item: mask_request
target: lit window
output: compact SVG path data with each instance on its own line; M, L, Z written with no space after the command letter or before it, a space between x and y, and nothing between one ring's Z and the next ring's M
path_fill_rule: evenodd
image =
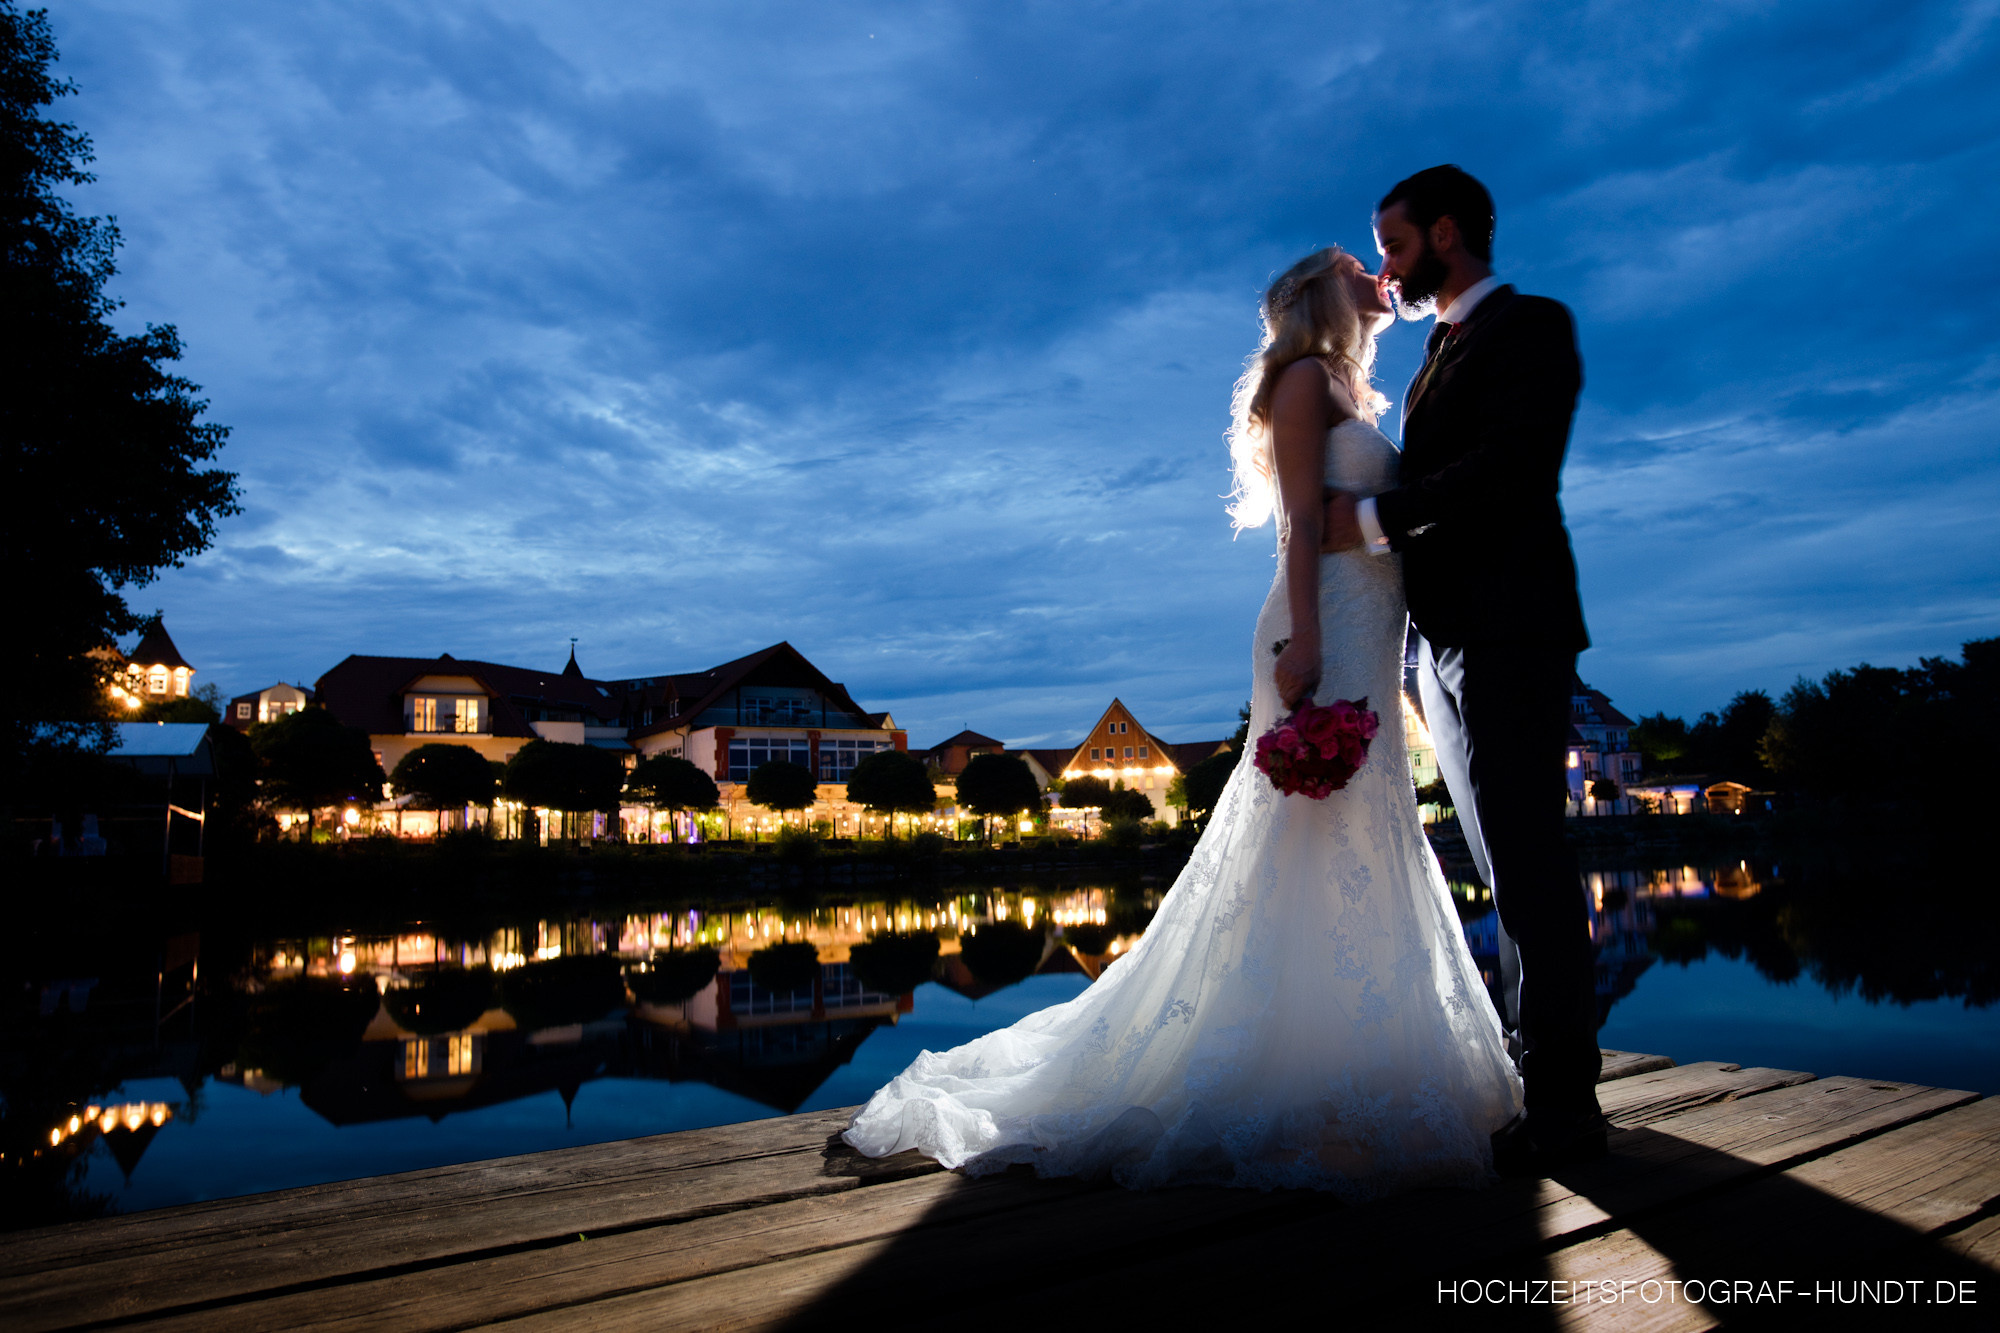
M1580 758L1579 753L1573 750L1568 752L1567 766L1572 769L1580 767Z
M448 1039L447 1056L447 1071L449 1075L456 1076L477 1073L473 1033L454 1034Z
M253 706L247 702L243 702L236 705L236 716L240 719L247 719L252 716Z
M457 701L454 722L456 731L460 733L476 733L480 730L479 721L479 699L461 699Z
M404 1042L404 1078L407 1080L428 1078L429 1050L429 1040L420 1038Z
M436 708L437 700L433 698L414 698L412 702L412 719L411 730L415 732L428 732L436 730Z
M179 668L175 670L174 686L175 694L179 697L186 697L188 690L189 672L187 668Z
M164 696L168 691L169 674L166 668L162 666L153 669L148 675L148 689L150 693Z

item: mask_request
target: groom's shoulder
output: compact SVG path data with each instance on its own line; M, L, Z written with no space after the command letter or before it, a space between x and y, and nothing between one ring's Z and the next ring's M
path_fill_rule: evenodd
M1576 357L1577 339L1574 318L1566 305L1552 298L1509 291L1507 301L1495 313L1494 323L1504 342L1537 356Z
M1512 323L1574 331L1574 319L1568 307L1552 298L1509 290L1509 298L1496 315Z

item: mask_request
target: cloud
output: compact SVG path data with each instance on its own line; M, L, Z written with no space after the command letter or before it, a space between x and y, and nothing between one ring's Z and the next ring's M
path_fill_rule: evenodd
M1170 738L1226 733L1247 690L1248 635L1272 569L1269 532L1229 540L1221 428L1265 280L1313 245L1368 246L1367 209L1389 181L1433 160L1459 160L1496 189L1504 275L1577 310L1589 376L1566 495L1597 644L1583 670L1629 710L1692 710L1856 660L1907 661L1994 630L1993 419L1999 102L1992 6L1789 4L1681 9L1509 2L1403 6L910 6L873 15L789 3L672 10L645 5L76 3L53 16L101 178L79 202L120 217L127 316L179 324L247 502L214 551L144 591L197 662L232 689L318 674L347 652L439 652L556 664L576 634L587 666L606 675L693 668L784 637L926 740L966 724L1017 741L1074 735L1117 693ZM1385 342L1382 379L1397 400L1421 339L1400 327Z

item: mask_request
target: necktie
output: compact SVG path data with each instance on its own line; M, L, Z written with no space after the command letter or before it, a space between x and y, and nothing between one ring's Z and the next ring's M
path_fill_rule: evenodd
M1459 325L1437 321L1427 340L1425 360L1417 376L1405 407L1406 417L1409 408L1427 389L1442 346Z

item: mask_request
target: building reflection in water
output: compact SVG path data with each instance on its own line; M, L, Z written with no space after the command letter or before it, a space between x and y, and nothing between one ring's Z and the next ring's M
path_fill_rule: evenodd
M876 901L817 907L684 908L618 916L549 918L469 936L420 927L384 935L334 935L269 941L254 948L242 980L251 1016L236 1060L211 1069L217 1079L265 1094L295 1087L305 1105L334 1126L450 1115L557 1091L567 1106L586 1082L611 1078L707 1083L785 1114L797 1109L881 1027L895 1024L917 1004L915 989L875 990L853 964L853 948L885 933L933 934L940 945L929 980L975 1000L1031 975L1078 974L1092 982L1131 950L1158 899L1154 889L1075 888L1032 892L996 889L931 900ZM1672 900L1755 897L1763 887L1759 871L1742 862L1732 867L1589 872L1585 878L1596 950L1600 1017L1625 996L1655 959L1655 904ZM74 1152L94 1133L131 1161L177 1110L166 1102L77 1108L44 1146ZM1499 999L1499 923L1484 889L1454 884L1470 951ZM752 975L751 957L775 944L810 944L816 964L809 981L788 990L769 990ZM1008 933L1028 948L1011 974L982 976L967 961L982 930ZM676 997L662 997L647 978L700 950L714 950L717 970Z
M570 1104L582 1084L603 1077L705 1082L787 1114L795 1110L878 1029L913 1011L915 992L872 990L850 963L850 950L883 933L933 933L940 943L932 980L976 999L1022 977L983 978L965 962L964 942L989 928L1040 936L1040 957L1026 975L1070 972L1093 979L1129 949L1138 932L1111 929L1112 890L1082 887L1045 894L995 890L935 902L883 901L813 908L684 909L612 918L547 919L470 938L429 930L274 941L254 951L249 986L275 997L311 984L326 987L323 1003L374 990L374 1013L345 1049L281 1074L242 1061L223 1066L217 1077L265 1093L296 1085L304 1103L334 1125L446 1115L556 1090ZM645 977L658 963L703 948L714 950L718 969L692 995L670 1000L646 998ZM792 990L769 991L752 976L751 956L775 944L810 944L819 965L809 983ZM453 995L426 998L456 976L477 993L477 976L492 978L490 997L440 1031L421 1012L449 1009ZM564 1021L550 1021L550 1005L510 1002L517 982L594 960L603 970L559 976L541 990Z

